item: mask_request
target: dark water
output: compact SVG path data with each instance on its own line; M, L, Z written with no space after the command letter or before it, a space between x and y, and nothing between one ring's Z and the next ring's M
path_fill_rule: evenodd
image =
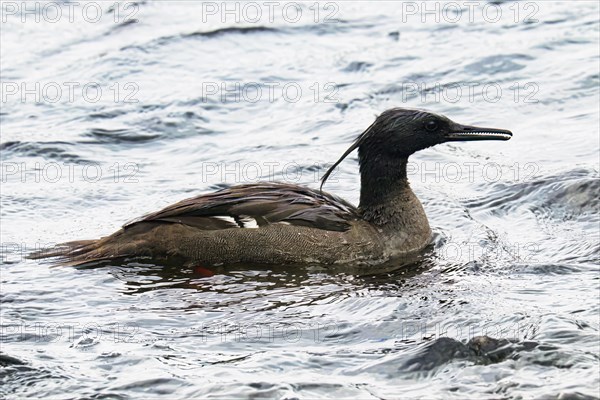
M8 398L260 398L484 398L565 399L598 398L599 394L599 110L599 8L596 2L491 2L472 7L464 3L438 3L439 13L422 16L423 2L356 2L302 3L299 21L295 4L283 3L270 8L228 2L232 14L225 14L221 3L177 2L30 3L25 13L20 2L3 2L1 33L2 139L1 395ZM235 183L272 179L315 186L323 171L382 110L397 106L427 108L463 123L506 128L515 132L512 141L448 144L424 151L411 158L411 184L422 200L436 234L436 241L416 264L390 270L354 271L270 268L235 268L205 279L189 271L142 264L76 270L23 259L22 255L43 245L110 234L128 220L181 199ZM326 189L356 203L359 196L356 155L342 164ZM481 334L501 341L494 352L472 350Z

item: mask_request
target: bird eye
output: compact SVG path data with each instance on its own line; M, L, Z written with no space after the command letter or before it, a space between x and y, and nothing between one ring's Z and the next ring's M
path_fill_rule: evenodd
M425 129L430 132L437 130L438 126L437 122L435 121L429 121L425 123Z

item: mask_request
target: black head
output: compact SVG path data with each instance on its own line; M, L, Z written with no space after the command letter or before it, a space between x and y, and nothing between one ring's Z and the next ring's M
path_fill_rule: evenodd
M323 175L321 187L335 167L349 154L358 147L361 166L370 160L401 159L406 159L415 152L442 143L454 141L489 140L508 140L513 136L509 130L478 127L458 124L444 116L421 110L398 108L394 108L385 111L359 136L353 144L331 168Z

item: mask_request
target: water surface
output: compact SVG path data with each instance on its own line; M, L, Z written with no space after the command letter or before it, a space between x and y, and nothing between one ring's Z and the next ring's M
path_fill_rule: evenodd
M599 135L599 9L596 2L491 2L472 9L460 2L461 11L439 2L440 15L421 16L422 2L320 2L318 16L312 3L301 3L302 16L296 21L292 9L274 8L272 22L261 5L262 17L224 15L219 3L141 1L134 3L99 3L102 18L93 23L92 7L75 6L72 21L65 13L55 22L44 2L36 13L25 13L4 1L1 42L2 225L0 394L8 398L190 398L194 397L357 398L598 398L599 394ZM437 239L419 262L389 270L345 271L316 268L235 268L204 278L187 270L140 263L91 269L53 268L50 263L25 260L23 255L43 245L110 234L126 221L189 196L235 184L271 179L318 187L318 179L380 111L397 106L427 108L463 123L512 129L514 136L510 142L454 143L431 148L411 157L411 181L426 210ZM356 203L360 192L356 154L342 164L325 189ZM512 342L497 356L444 356L446 350L481 335Z

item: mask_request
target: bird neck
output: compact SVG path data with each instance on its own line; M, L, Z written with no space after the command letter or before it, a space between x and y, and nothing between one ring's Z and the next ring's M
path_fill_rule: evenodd
M360 160L361 184L361 192L359 210L363 218L378 228L383 232L393 236L402 233L421 237L430 235L430 229L426 215L420 202L410 187L407 177L407 168L408 158L400 158L380 156L370 158L359 156Z
M361 160L360 166L361 180L361 185L360 208L365 210L374 207L396 201L399 194L411 189L407 177L407 158L397 159L380 157L374 160Z

